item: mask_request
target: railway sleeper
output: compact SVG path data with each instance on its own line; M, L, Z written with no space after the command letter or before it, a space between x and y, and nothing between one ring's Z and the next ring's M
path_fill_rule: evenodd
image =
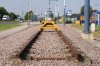
M66 58L64 57L31 57L31 60L66 60Z

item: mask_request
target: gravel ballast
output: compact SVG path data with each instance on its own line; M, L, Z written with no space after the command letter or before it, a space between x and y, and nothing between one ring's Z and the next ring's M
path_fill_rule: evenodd
M0 66L16 66L9 63L10 61L11 63L11 58L15 56L19 51L20 53L21 48L22 50L25 45L26 47L26 44L31 40L29 39L33 37L31 36L35 36L37 32L38 32L41 25L39 27L38 25L33 27L32 27L28 29L22 31L12 35L13 36L10 36L2 40L0 40ZM45 33L47 34L43 34L43 36L39 38L39 41L33 44L35 45L33 47L36 54L35 57L38 57L43 55L43 57L66 57L66 55L64 55L65 51L66 51L65 48L66 47L64 43L63 42L62 40L61 42L61 37L56 37L58 36L55 32L51 34ZM71 39L74 44L73 45L79 48L91 58L93 62L93 66L100 66L100 65L97 65L97 61L100 61L98 60L99 58L99 48L97 48L93 45L92 45L88 42L84 40L82 40L82 39L79 35L81 34L74 29L69 27L71 26L67 26L68 28L68 30L65 26L64 28L63 25L57 25L59 26L61 31L70 39ZM29 61L25 61L20 65L16 65L19 66L91 66L87 64L85 65L81 63L78 63L78 61L74 59L72 61L64 60L49 60L35 61L37 60ZM53 56L51 55L56 54ZM52 32L51 29L50 31ZM43 40L40 39L42 38Z
M67 37L72 41L74 46L81 49L92 61L92 66L100 66L100 48L96 47L95 45L90 42L86 40L84 40L82 39L81 34L82 32L77 30L74 28L69 24L68 24L65 26L64 27L61 23L60 25L57 25L64 34L65 36L66 34L66 38Z
M0 42L0 66L5 66L6 62L9 58L10 57L12 57L18 53L16 52L19 52L22 48L23 50L24 45L25 47L26 45L32 37L33 36L34 38L35 34L39 31L39 28L43 25L36 25L38 26L31 27L29 28L14 34L4 39L1 39Z
M33 60L28 59L24 60L21 64L16 65L16 66L90 66L86 61L86 63L84 62L85 63L79 62L74 58L72 56L70 52L70 49L68 47L68 45L67 45L63 42L61 38L57 33L58 32L56 32L52 30L44 30L36 41L35 44L34 42L28 55L29 57L30 55L33 59ZM65 58L65 59L60 60L54 59L56 60L50 58ZM9 66L15 66L15 65L16 64L6 64L6 66L8 65ZM43 58L44 60L41 60L43 59L39 60L33 58ZM50 59L46 60L45 59L45 58L49 58ZM24 52L23 55L25 55Z

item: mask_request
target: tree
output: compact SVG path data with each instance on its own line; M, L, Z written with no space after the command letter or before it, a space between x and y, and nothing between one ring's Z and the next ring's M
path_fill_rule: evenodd
M28 11L30 12L27 12L25 16L24 15L25 20L31 20L33 15L34 15L33 11Z
M15 20L17 17L15 13L11 12L10 11L9 17L10 15L11 20Z
M2 19L3 15L9 15L9 14L5 8L4 7L0 7L0 19Z
M27 12L25 16L24 15L25 20L28 20L29 12Z
M97 11L98 10L92 10L94 9L90 6L89 16L91 17L93 13ZM86 6L82 6L80 11L82 15L83 14L84 16L84 7Z

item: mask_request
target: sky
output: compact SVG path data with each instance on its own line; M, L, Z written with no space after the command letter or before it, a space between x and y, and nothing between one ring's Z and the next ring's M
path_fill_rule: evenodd
M0 0L0 7L5 7L6 8L8 12L13 12L17 14L22 16L22 13L25 15L26 12L30 10L34 11L35 15L36 14L46 13L44 12L47 11L49 6L48 3L49 5L49 0L32 0L31 3L31 9L29 5L30 0ZM84 1L86 0L66 0L66 10L72 10L72 13L79 13L80 12L80 8L84 5ZM98 9L100 12L100 0L89 0L91 1L91 5L93 8L94 9ZM63 0L59 0L59 11L60 15L63 15L63 8L64 10ZM53 12L55 11L55 7L56 1L52 1L51 3L51 7Z

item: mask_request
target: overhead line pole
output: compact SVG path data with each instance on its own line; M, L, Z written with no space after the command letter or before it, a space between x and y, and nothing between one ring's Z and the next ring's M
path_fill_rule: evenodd
M59 16L59 0L58 1L58 18Z
M90 34L89 25L90 21L89 18L89 14L90 4L90 0L85 0L85 9L84 9L85 21L84 33L88 34L89 32Z
M64 27L66 23L66 0L64 0Z
M28 24L27 22L28 25L28 29L29 27L29 7L28 10ZM29 6L29 1L28 3L28 8Z
M28 27L30 27L30 12L32 8L31 6L32 4L31 5L32 1L30 0L29 1L29 10L28 15L28 19L29 23L28 21Z
M51 2L50 1L52 0L49 0L49 12L51 7Z
M59 0L56 1L58 1L57 5L58 9L57 7L58 13L58 24L59 22Z

